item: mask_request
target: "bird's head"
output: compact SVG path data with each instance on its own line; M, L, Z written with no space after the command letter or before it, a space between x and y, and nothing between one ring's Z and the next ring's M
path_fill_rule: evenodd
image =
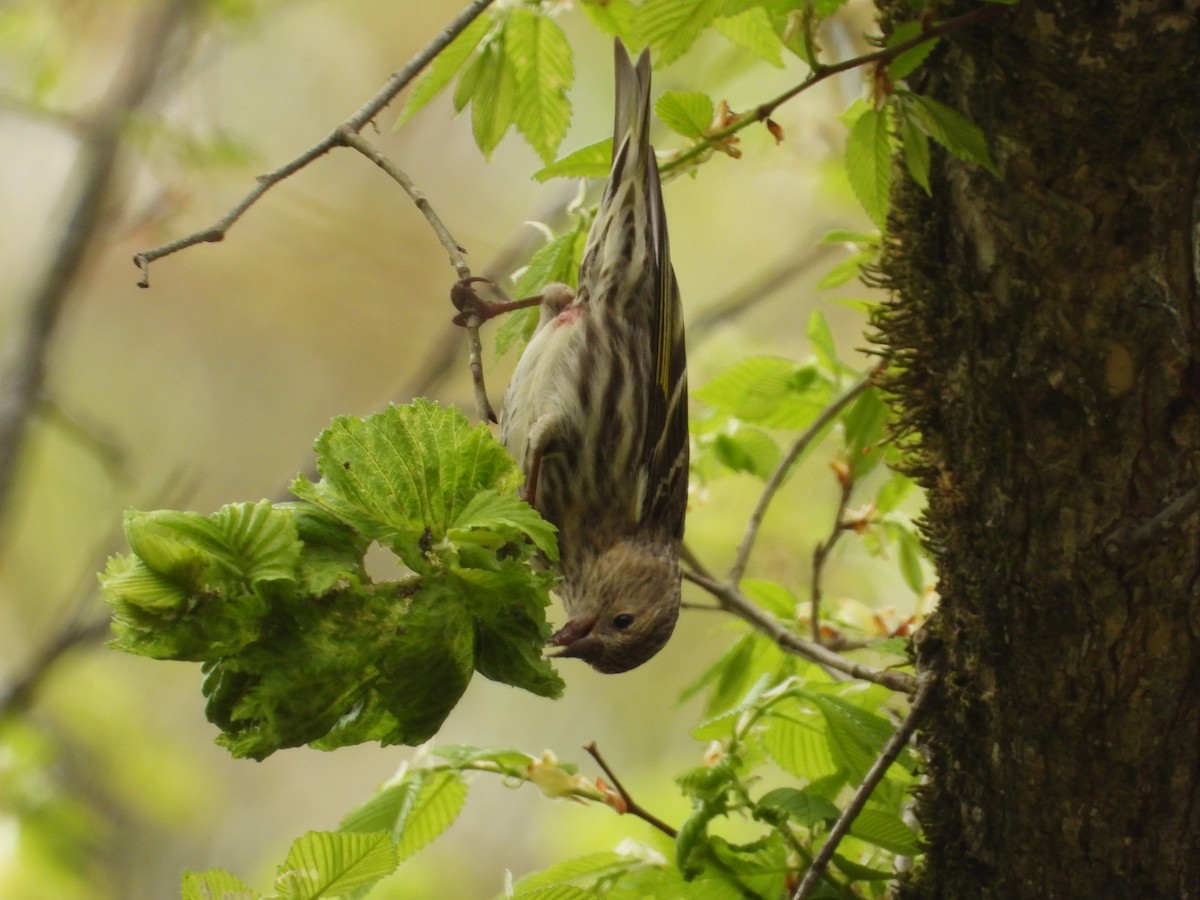
M564 581L560 588L570 620L550 638L549 644L563 648L556 656L582 659L602 673L620 673L641 665L661 650L673 632L680 608L680 575L676 550L672 547L623 541L584 561L573 576Z

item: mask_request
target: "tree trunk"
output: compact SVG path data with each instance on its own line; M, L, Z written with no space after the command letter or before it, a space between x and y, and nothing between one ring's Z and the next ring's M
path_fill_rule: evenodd
M1080 3L1028 1L942 43L915 89L957 109L983 128L1002 176L935 154L930 198L905 176L894 194L894 219L882 274L896 294L878 322L902 369L893 385L929 498L926 527L940 575L941 605L918 642L919 663L938 685L921 735L930 766L918 809L930 847L926 863L904 889L911 898L1200 898L1200 464L1200 98L1200 27L1194 2ZM907 0L886 1L883 12L911 18Z

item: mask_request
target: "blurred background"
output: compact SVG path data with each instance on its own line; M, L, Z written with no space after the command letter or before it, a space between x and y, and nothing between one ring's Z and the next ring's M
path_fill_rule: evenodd
M32 350L31 310L47 308L43 385L29 414L0 509L0 894L9 899L176 897L182 871L223 867L265 891L291 840L311 829L330 829L415 751L369 745L328 754L295 748L258 763L229 759L204 718L198 667L123 656L104 647L106 612L93 587L107 555L124 549L119 530L123 509L168 506L210 512L226 502L280 497L288 479L311 462L310 443L335 414L363 414L420 394L473 411L463 335L451 326L448 291L456 275L411 201L373 165L346 148L321 158L265 195L218 244L201 244L152 264L149 290L138 289L133 254L214 223L252 187L254 177L300 154L363 104L463 6L462 0L211 0L161 34L151 30L168 4L133 0L6 0L0 6L0 301L6 397L15 390L13 362ZM665 187L674 259L693 329L689 350L693 387L749 353L808 357L804 328L814 307L828 315L844 357L865 364L862 314L838 299L867 296L861 285L821 291L816 284L847 252L817 243L830 228L869 228L842 176L840 112L862 93L862 75L849 72L779 109L782 144L761 127L743 131L740 160L721 156ZM614 679L565 663L566 697L554 703L476 678L437 741L553 752L598 775L580 746L593 739L638 801L668 821L680 822L689 808L672 783L673 772L697 763L706 748L689 737L700 703L677 698L742 627L717 612L686 611L674 641L650 665ZM442 96L396 133L397 102L365 134L416 182L464 248L476 273L511 274L545 238L529 221L560 222L579 184L531 180L541 161L513 132L487 162L473 143L469 122ZM652 841L649 826L633 819L478 778L457 824L370 896L493 898L505 881L570 854L610 848L624 837ZM768 519L750 571L803 590L814 542L827 531L838 488L819 455L791 483ZM798 61L775 70L709 32L683 61L655 73L655 90L700 89L740 111L782 92L805 77ZM606 137L611 126L611 42L565 2L558 19L575 48L574 117L562 153ZM762 482L743 474L695 492L688 539L711 569L727 566ZM872 603L893 593L894 572L845 541L838 548L827 592ZM130 65L151 66L148 89L117 135L114 160L97 186L98 122ZM834 58L865 52L872 9L855 0L825 27L822 48ZM516 354L497 361L489 349L484 361L497 405ZM82 190L101 190L96 222L71 221ZM684 145L663 128L656 140L661 153Z

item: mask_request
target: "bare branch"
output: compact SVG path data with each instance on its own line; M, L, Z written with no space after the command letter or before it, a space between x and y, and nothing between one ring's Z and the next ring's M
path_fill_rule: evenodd
M847 406L872 385L874 379L886 364L881 362L827 407L798 439L776 468L766 483L757 504L750 517L742 540L737 550L728 577L729 582L735 585L739 584L743 576L756 539L767 511L776 493L782 485L794 463L820 434L840 413Z
M753 124L768 119L776 108L830 77L865 65L890 62L906 51L936 38L970 26L1007 11L1003 5L988 4L969 12L949 19L939 24L928 24L920 34L889 47L830 65L816 64L808 77L799 84L736 119L728 126L712 133L662 166L659 171L664 175L682 169L723 143L730 137Z
M494 0L474 0L447 27L400 70L392 75L376 95L323 139L295 158L274 170L259 177L255 186L242 200L217 222L203 229L155 248L134 255L134 262L142 272L139 287L149 287L149 263L199 243L222 241L228 231L246 211L271 188L338 146L349 146L346 135L358 133L395 98L398 93L456 37L491 4Z
M676 829L655 816L637 803L633 799L601 755L594 741L584 745L583 749L590 754L612 782L614 787L625 803L628 813L645 821L672 839L677 838L678 834Z
M1144 547L1178 522L1200 509L1200 484L1184 493L1164 508L1152 518L1135 528L1129 535L1126 544L1126 549Z
M817 643L822 643L820 624L820 611L823 592L822 579L825 563L834 546L846 529L844 517L854 485L853 475L847 474L840 478L840 496L832 527L828 536L814 547L810 588L811 624L812 640Z
M831 829L824 844L809 867L793 895L792 900L807 900L814 892L837 848L874 790L908 742L918 725L931 692L932 681L928 677L920 679L907 716L886 743L853 796Z
M104 202L118 160L122 127L131 111L144 103L165 60L176 47L171 39L189 12L197 6L196 0L175 0L155 7L139 28L120 74L90 120L88 132L82 138L73 176L66 182L77 186L61 237L25 308L16 312L0 362L0 509L5 508L18 457L23 446L27 422L44 382L46 351L67 298L77 278L103 215Z
M710 593L724 609L739 617L773 640L783 650L810 660L826 668L863 680L878 684L895 691L911 694L917 689L917 678L904 672L877 669L854 662L826 647L801 638L743 595L736 586L705 577L694 572L684 571L683 576L688 580Z
M110 620L106 617L86 623L75 622L59 631L50 642L25 665L20 676L8 685L0 695L0 719L22 712L30 703L37 689L62 656L77 646L98 640L109 632Z

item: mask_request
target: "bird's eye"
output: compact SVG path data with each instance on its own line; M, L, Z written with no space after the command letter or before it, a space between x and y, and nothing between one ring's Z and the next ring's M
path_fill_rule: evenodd
M631 614L623 613L613 617L612 624L615 629L623 631L627 629L634 621L634 616Z

